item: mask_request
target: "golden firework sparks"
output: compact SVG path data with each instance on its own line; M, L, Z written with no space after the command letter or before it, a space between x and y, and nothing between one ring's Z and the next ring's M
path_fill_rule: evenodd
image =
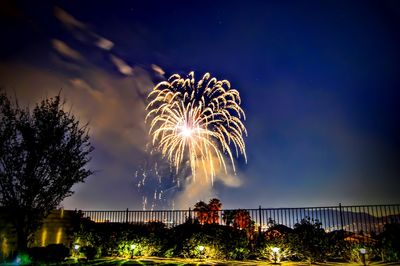
M188 159L194 180L198 171L203 171L205 176L213 181L218 169L222 168L227 174L227 166L224 157L228 157L235 173L234 154L237 158L241 153L247 161L243 135L248 135L242 120L245 121L245 113L240 106L241 102L239 91L230 88L230 83L226 80L219 81L215 78L211 78L210 74L206 73L196 84L193 71L185 79L177 74L172 75L167 81L162 82L155 86L148 96L149 102L146 108L148 112L145 120L150 122L150 133L154 146L175 166L177 173L182 162Z

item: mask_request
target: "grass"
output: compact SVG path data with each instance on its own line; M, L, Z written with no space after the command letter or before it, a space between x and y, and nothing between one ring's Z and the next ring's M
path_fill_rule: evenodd
M107 258L97 259L89 262L85 262L85 265L171 265L169 266L176 265L182 266L207 265L223 266L232 265L242 266L259 265L274 265L273 263L266 261L255 260L239 261L220 261L216 260L196 259L187 259L175 258L171 259L154 257L142 257L135 259ZM343 265L358 266L363 265L359 263L330 262L325 263L319 263L313 265L339 266ZM303 262L283 262L277 265L288 266L307 266L310 264ZM391 265L400 265L400 263L389 263L375 262L371 262L366 265L382 266ZM64 264L65 265L77 265L83 262L75 262L71 261Z

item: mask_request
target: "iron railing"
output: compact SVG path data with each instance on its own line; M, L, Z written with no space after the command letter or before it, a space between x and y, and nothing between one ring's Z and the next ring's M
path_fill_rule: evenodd
M321 223L323 228L328 232L336 230L342 230L359 233L360 232L369 233L373 232L377 233L382 232L384 225L388 223L400 223L400 204L378 205L343 206L340 203L338 206L320 207L284 208L264 208L260 207L256 209L244 209L250 216L259 230L264 231L273 223L283 225L292 228L303 219L317 220ZM123 211L82 211L83 216L95 222L126 223L139 223L160 222L164 223L167 227L173 227L183 223L190 218L194 219L198 218L198 213L190 209L186 210L144 210L140 211L127 209ZM225 225L227 221L226 217L228 213L236 210L221 210L217 211L213 211L213 222Z

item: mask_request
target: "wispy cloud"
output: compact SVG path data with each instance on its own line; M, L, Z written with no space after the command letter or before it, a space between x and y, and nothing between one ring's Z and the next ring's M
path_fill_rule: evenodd
M110 50L114 45L115 44L111 41L103 37L101 37L99 36L98 40L95 42L96 46L105 50Z
M64 10L58 7L55 7L54 10L54 14L56 18L60 20L64 25L70 28L74 28L85 29L88 27L85 24L75 18Z
M125 61L120 58L113 55L110 56L112 63L116 66L120 73L124 74L125 75L132 75L133 71L132 72L132 67L129 66Z
M73 59L79 61L83 60L83 58L81 54L77 51L72 48L62 41L55 39L52 40L52 45L55 50L60 54L68 58Z
M113 48L114 44L112 41L100 35L94 31L90 29L88 25L84 23L77 19L67 12L59 7L55 7L54 11L54 15L62 24L68 28L79 41L88 42L92 43L99 48L106 50L110 50Z
M165 73L165 72L162 68L155 64L152 64L151 66L154 72L159 75L163 76Z

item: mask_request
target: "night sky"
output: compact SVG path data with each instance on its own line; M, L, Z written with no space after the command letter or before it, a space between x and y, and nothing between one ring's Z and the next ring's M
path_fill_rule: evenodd
M16 95L20 102L32 106L41 99L61 93L74 114L83 123L89 122L92 142L95 148L90 166L96 172L84 182L73 187L75 194L62 202L65 209L141 209L147 194L149 206L155 191L163 190L164 203L157 203L155 208L171 207L185 208L200 199L207 200L212 196L220 198L225 208L235 208L323 206L342 204L367 204L400 203L400 106L400 1L25 1L4 1L0 3L0 87L11 95ZM243 107L247 116L246 125L249 135L246 139L248 164L240 157L237 176L217 180L212 188L203 187L183 204L174 200L189 192L183 184L177 188L170 175L163 176L162 185L150 180L139 192L137 171L154 163L146 148L148 127L144 123L146 96L156 84L174 73L185 75L193 70L200 77L207 71L219 79L227 79L241 94Z

